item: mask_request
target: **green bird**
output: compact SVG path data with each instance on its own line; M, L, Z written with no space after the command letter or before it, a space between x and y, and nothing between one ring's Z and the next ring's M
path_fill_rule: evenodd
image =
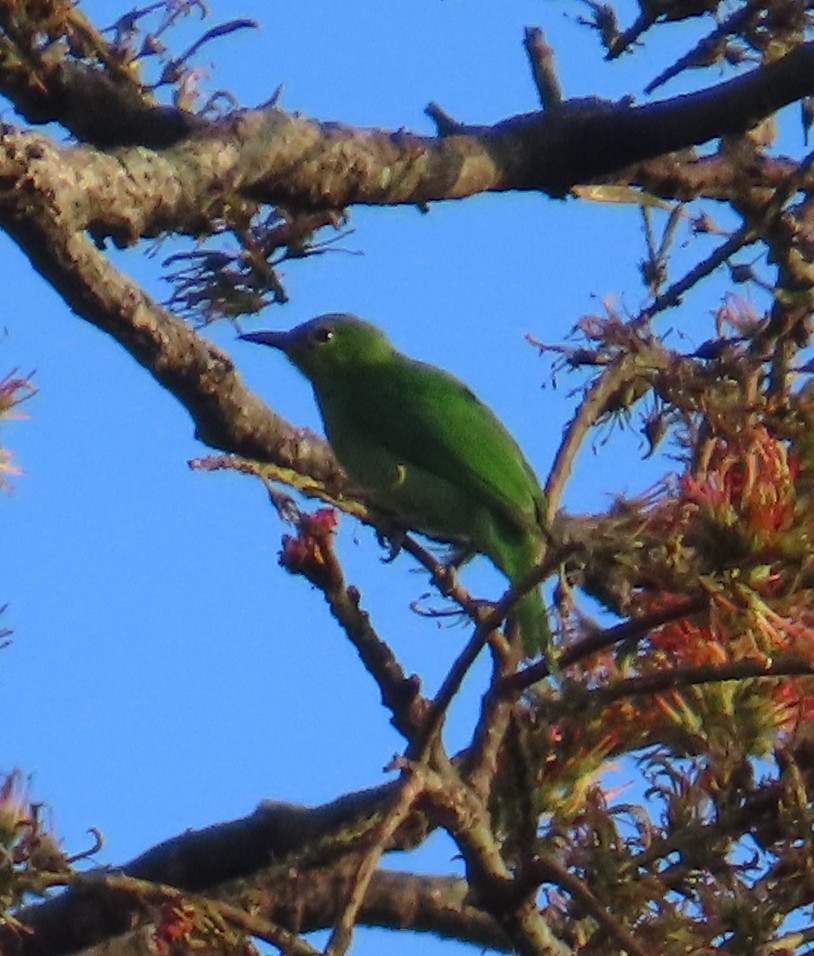
M458 544L487 556L512 584L519 582L541 559L545 545L541 524L546 500L538 481L517 443L490 409L482 403L466 385L442 369L412 359L397 351L381 329L350 314L324 314L287 332L263 331L243 335L239 338L279 349L311 382L330 445L344 470L366 493L377 508L392 515L400 525L440 541ZM549 650L550 633L539 587L522 596L513 610L528 656Z

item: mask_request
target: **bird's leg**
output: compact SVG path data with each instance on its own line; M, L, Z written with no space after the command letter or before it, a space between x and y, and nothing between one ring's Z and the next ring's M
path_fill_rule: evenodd
M433 583L445 597L450 597L457 586L457 570L472 558L477 553L469 542L452 542L449 553L444 561L439 563L433 574Z
M403 529L393 524L392 528L382 529L376 527L375 532L378 544L387 551L386 557L381 558L384 563L392 563L401 551L407 532Z
M466 542L459 542L453 546L445 563L449 567L456 570L461 567L474 557L477 553L470 543Z

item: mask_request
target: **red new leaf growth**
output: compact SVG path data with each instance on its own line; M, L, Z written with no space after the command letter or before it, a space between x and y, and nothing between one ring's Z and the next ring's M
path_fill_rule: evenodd
M280 565L293 574L302 574L314 582L325 577L330 563L329 556L333 547L333 534L338 522L337 513L331 508L322 508L311 514L301 513L297 518L297 536L284 536L282 550L280 556Z
M649 517L662 528L673 569L679 575L692 563L700 573L696 578L710 596L710 613L705 617L677 620L655 630L635 660L636 668L641 674L674 669L736 667L739 662L761 662L768 665L781 656L814 661L814 579L808 571L814 554L814 504L810 479L802 467L796 443L772 436L767 425L747 419L738 428L707 443L695 467L680 478L676 492L654 503ZM709 706L712 695L721 714L737 706L741 718L747 692L756 736L768 744L769 729L789 731L814 712L814 679L791 675L775 680L736 682L736 669L731 683L714 689L693 688L691 702L685 688L656 697L663 718L688 725L691 710L701 719L701 696ZM680 601L680 595L654 591L642 596L642 610L648 613Z
M677 554L692 545L701 561L702 583L712 596L712 613L707 627L693 639L693 626L684 620L662 628L653 639L654 646L675 661L694 664L715 663L757 655L771 656L792 652L812 656L814 637L810 609L814 592L814 579L808 581L800 575L814 553L814 504L807 482L801 482L801 468L793 446L772 436L763 424L756 424L732 436L711 442L698 467L680 479L677 495L656 504L653 516L663 525ZM655 595L648 610L663 603L665 595Z
M170 954L178 951L182 945L190 945L194 947L196 932L196 914L194 908L180 900L176 902L165 905L162 909L160 918L155 927L153 935L153 940L157 950L161 954Z
M714 438L705 433L684 475L639 502L631 522L641 540L640 583L631 600L633 620L677 608L677 617L635 639L612 645L566 669L568 677L583 685L599 706L594 713L579 708L580 720L568 724L566 747L549 740L548 787L564 781L573 789L572 778L615 754L659 743L678 753L701 753L714 741L752 755L768 753L778 745L778 734L788 739L814 714L814 679L806 674L814 665L814 522L814 485L803 438L813 431L806 425L791 430L788 423L801 413L798 407L779 415L719 417ZM701 613L680 616L678 610L700 592L709 608Z

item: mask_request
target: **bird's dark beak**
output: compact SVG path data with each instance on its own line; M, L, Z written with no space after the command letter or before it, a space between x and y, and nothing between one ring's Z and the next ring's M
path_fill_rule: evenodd
M281 331L268 331L260 331L252 333L243 334L238 337L239 339L257 344L265 345L286 351L290 333Z

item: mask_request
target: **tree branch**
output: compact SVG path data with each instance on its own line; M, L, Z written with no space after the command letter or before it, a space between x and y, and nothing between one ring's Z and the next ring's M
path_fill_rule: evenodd
M265 899L262 917L300 933L331 925L341 911L343 896L351 888L356 869L352 851L357 842L376 832L377 822L399 796L399 781L345 796L315 808L266 801L250 816L197 831L187 831L150 849L121 868L122 874L135 879L175 886L182 891L215 893L219 899L228 899L242 892L244 878L252 877L255 909L260 898ZM426 877L380 871L373 874L360 915L360 922L380 926L405 926L471 940L482 945L505 950L509 944L495 922L466 902L466 882L456 877ZM86 875L76 887L54 899L26 908L16 916L31 931L19 936L9 924L0 925L0 950L24 956L58 956L127 930L131 916L141 910L135 899L131 908L109 907L97 891L90 892ZM415 843L413 823L408 819L388 840L387 851L408 847ZM333 853L325 853L332 840L337 844ZM302 881L312 884L304 893Z
M77 314L115 339L166 389L186 407L195 422L197 438L211 446L306 472L328 486L342 487L343 474L325 441L304 430L296 429L274 414L243 384L229 357L194 331L185 323L157 305L139 286L114 268L86 235L75 230L69 211L59 203L68 198L55 187L54 193L32 170L9 182L4 175L9 166L0 162L0 209L0 224L26 253L35 268ZM23 165L26 157L16 153L15 160Z
M351 204L383 205L416 204L464 197L485 191L532 190L562 197L575 185L600 181L623 168L727 134L741 133L778 109L814 91L814 43L803 44L781 60L714 87L640 107L597 100L566 101L557 109L511 117L490 127L458 125L437 137L319 122L272 107L237 113L204 126L164 150L151 151L140 147L121 148L113 155L83 148L58 148L42 135L5 131L0 154L0 177L7 189L20 180L42 189L50 186L57 202L70 211L76 228L89 230L98 242L109 236L122 245L169 230L198 234L210 231L212 222L240 197L247 203L269 203L297 210L342 209Z

